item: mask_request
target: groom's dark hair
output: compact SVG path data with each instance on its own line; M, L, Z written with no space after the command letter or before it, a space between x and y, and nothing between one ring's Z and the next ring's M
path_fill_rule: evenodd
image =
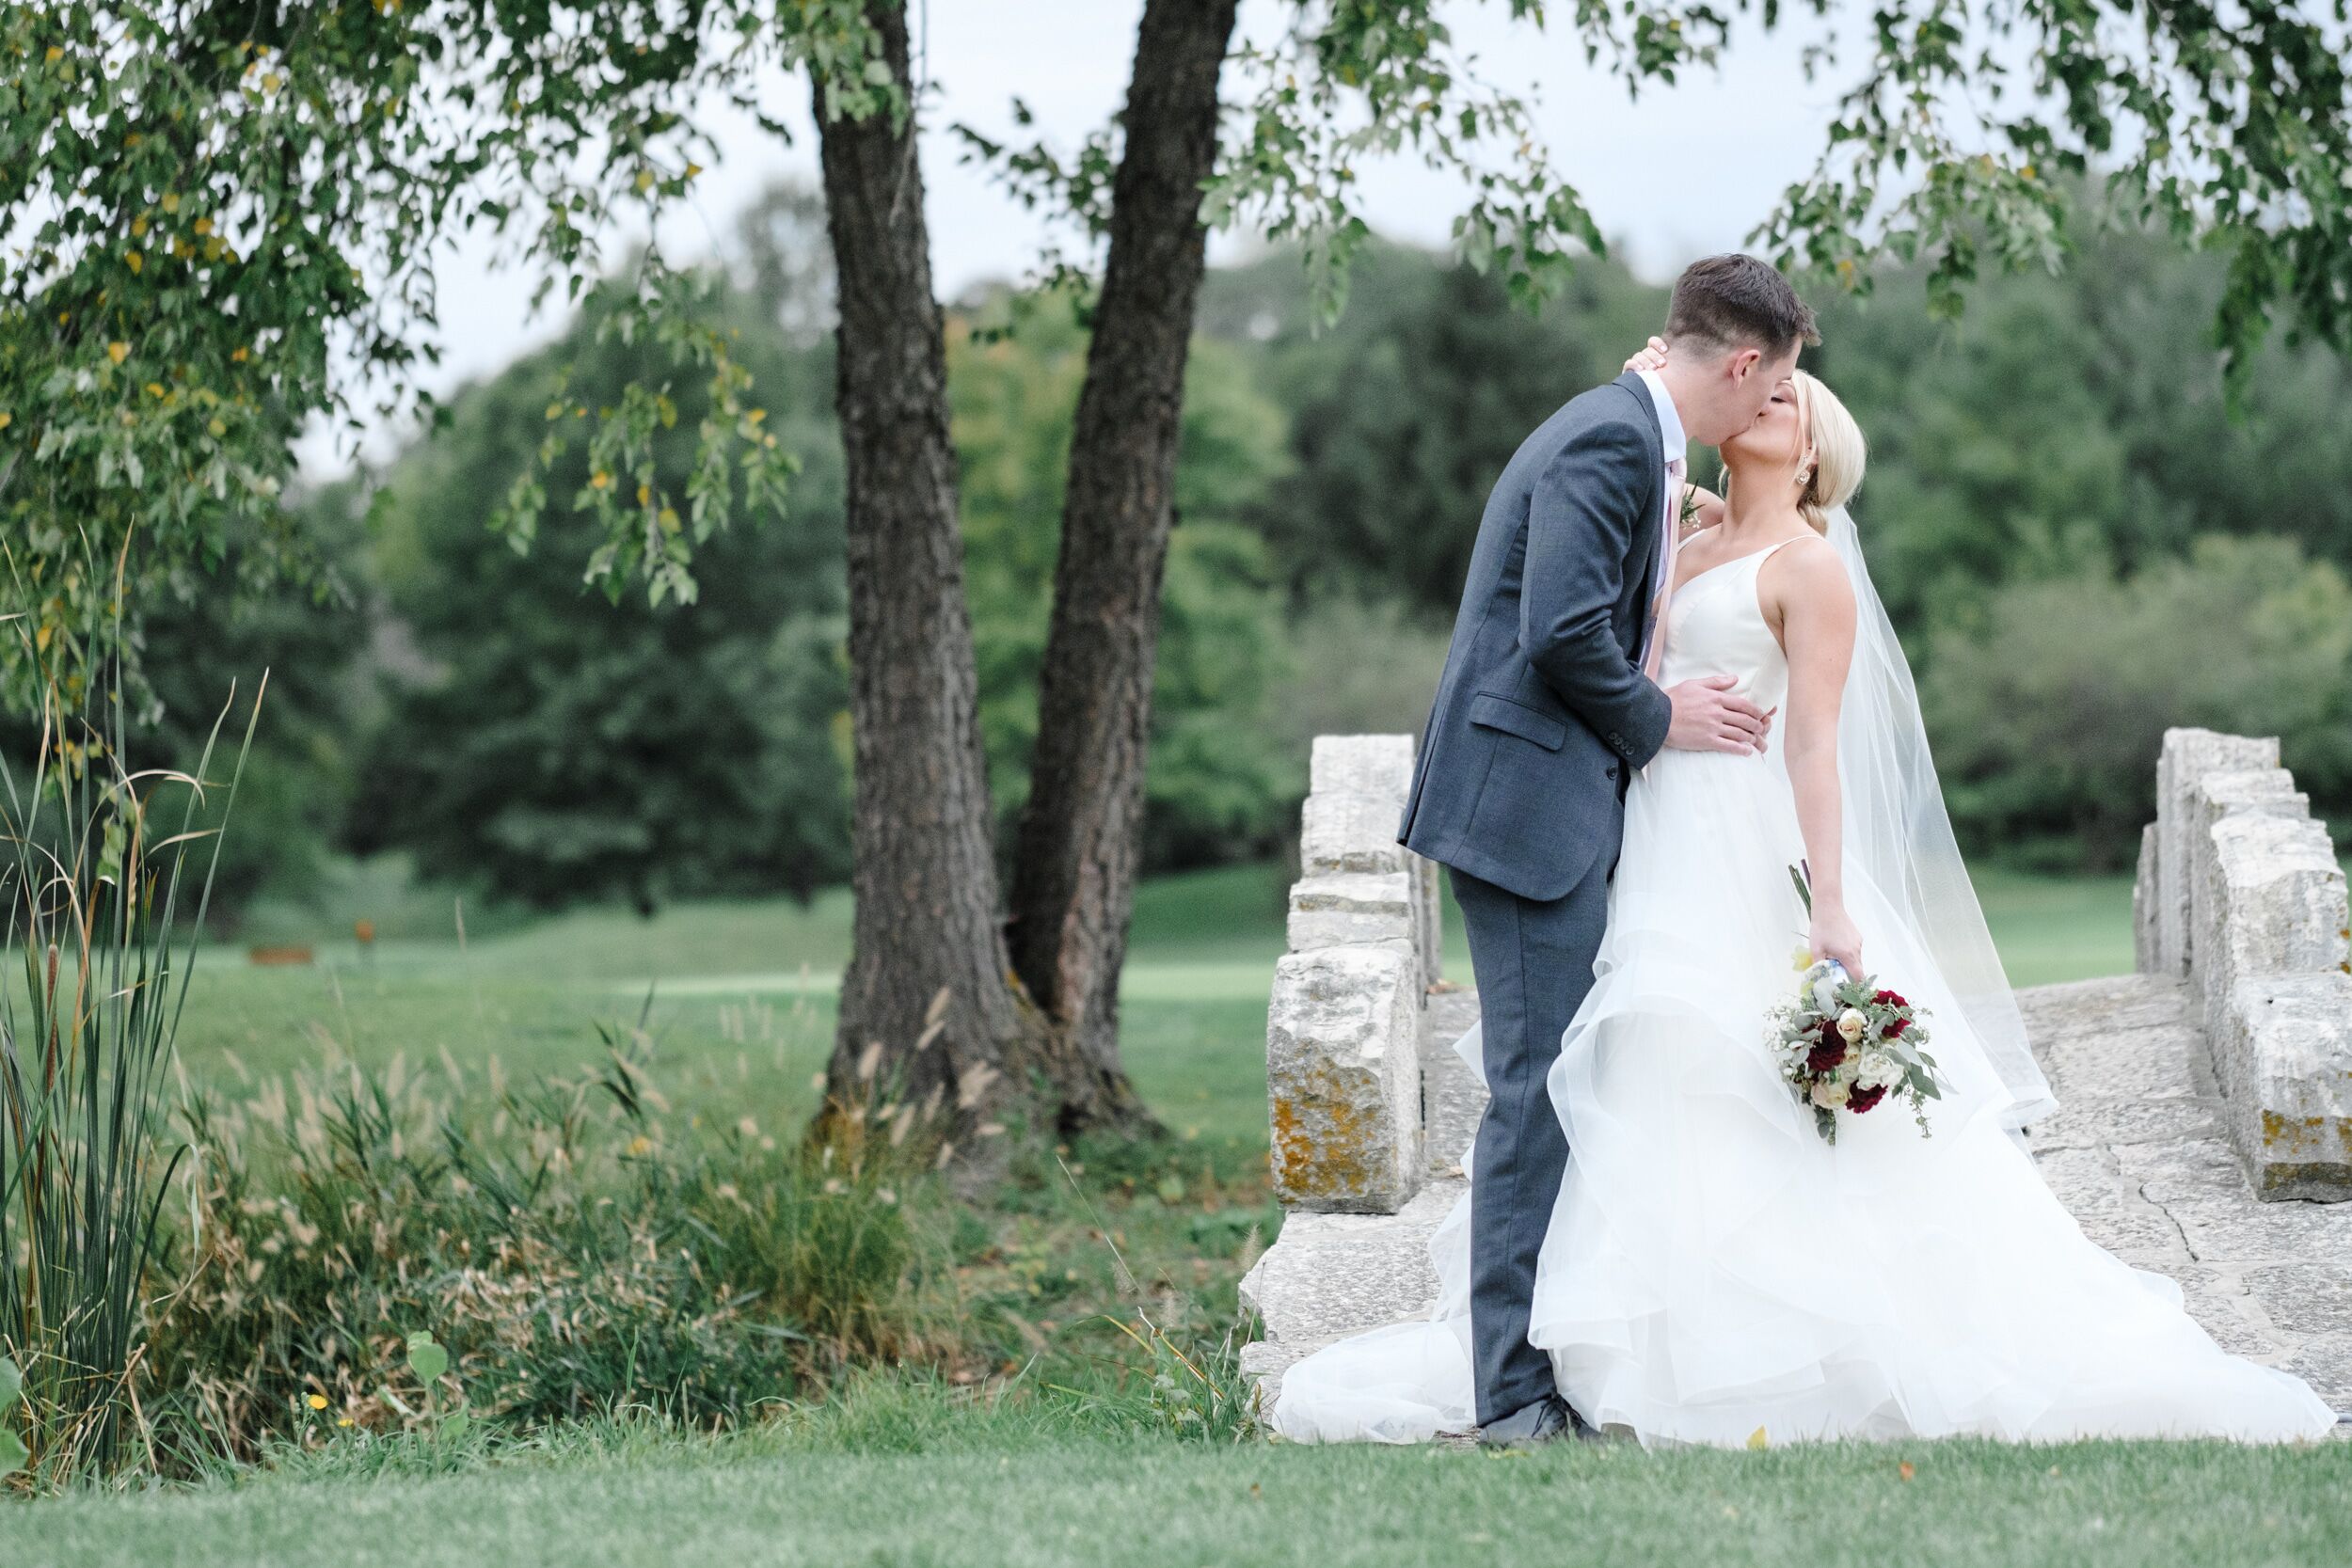
M1814 314L1776 268L1752 256L1735 253L1706 258L1687 267L1674 288L1664 337L1670 344L1686 343L1700 351L1720 354L1745 347L1756 347L1774 358L1801 341L1811 345L1820 341Z

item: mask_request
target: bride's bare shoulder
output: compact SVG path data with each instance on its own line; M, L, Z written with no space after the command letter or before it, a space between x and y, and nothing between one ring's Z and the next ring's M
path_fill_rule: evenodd
M1808 532L1775 546L1763 565L1763 589L1776 601L1784 615L1792 610L1802 615L1820 615L1851 624L1856 608L1851 583L1836 547L1821 535Z

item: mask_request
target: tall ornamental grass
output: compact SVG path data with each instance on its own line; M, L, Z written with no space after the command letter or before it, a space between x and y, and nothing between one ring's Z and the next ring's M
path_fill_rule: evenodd
M103 705L111 728L66 714L54 684L46 697L29 778L0 754L0 896L11 972L0 985L0 1354L22 1369L23 1397L16 1418L37 1485L113 1470L125 1460L131 1389L148 1320L140 1291L156 1245L160 1210L180 1153L158 1141L163 1098L225 822L260 709L259 690L223 792L212 775L215 746L236 698L217 717L194 773L127 769L120 702ZM203 869L192 919L183 916L183 893L193 860ZM150 819L159 796L178 808L172 823Z

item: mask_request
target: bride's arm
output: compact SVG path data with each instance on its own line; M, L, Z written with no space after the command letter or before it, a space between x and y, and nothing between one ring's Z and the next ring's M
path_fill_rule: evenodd
M1781 634L1789 672L1785 758L1805 850L1814 902L1809 943L1816 957L1836 958L1857 980L1863 975L1860 932L1846 911L1842 861L1842 806L1837 762L1839 706L1855 639L1856 607L1844 566L1834 549L1804 543L1782 550L1765 567L1775 572Z

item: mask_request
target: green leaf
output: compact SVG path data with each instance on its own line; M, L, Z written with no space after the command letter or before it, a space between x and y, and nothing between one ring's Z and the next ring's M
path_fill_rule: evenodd
M23 1382L21 1370L11 1358L0 1357L0 1415L4 1415L14 1405L21 1394Z
M471 1424L471 1418L466 1411L458 1410L450 1413L443 1418L437 1435L441 1442L454 1443L462 1440Z
M28 1450L11 1429L0 1428L0 1476L8 1475L24 1467L29 1458Z
M431 1386L446 1373L450 1362L446 1350L436 1342L428 1330L410 1335L407 1343L407 1359L410 1370L424 1385Z

